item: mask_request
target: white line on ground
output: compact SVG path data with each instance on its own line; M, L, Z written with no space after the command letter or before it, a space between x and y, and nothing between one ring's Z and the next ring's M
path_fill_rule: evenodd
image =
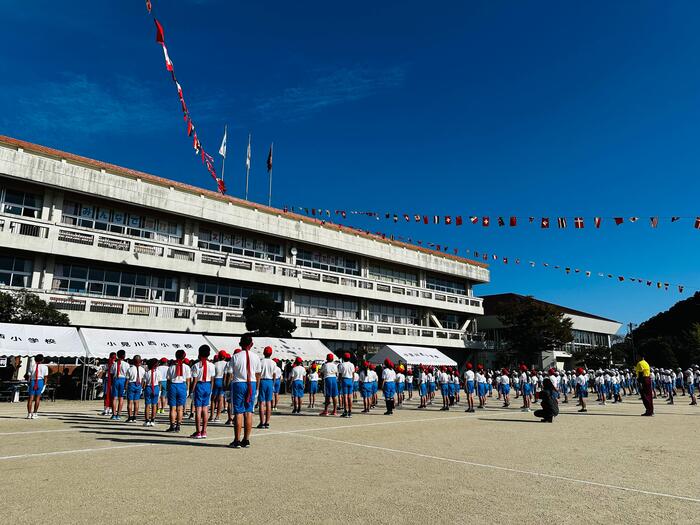
M608 484L597 482L538 472L473 462L468 461L425 454L409 451L334 439L311 435L297 434L301 437L376 450L398 454L410 455L415 457L482 468L514 473L586 485L635 493L693 502L694 503L700 503L700 499L686 496L682 496Z
M23 435L28 434L48 433L63 432L78 432L80 429L54 429L52 430L42 430L26 431L10 432L6 432L0 433L0 436Z

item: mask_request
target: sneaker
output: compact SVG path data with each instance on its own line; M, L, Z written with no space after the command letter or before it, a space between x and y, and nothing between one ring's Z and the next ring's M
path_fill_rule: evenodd
M130 417L126 417L128 418L125 421L125 423L130 423L135 421L136 420Z
M258 429L263 429L265 428L265 424L261 423L260 423L255 427Z
M231 423L233 423L231 419L228 419L225 423L225 425L229 426L233 424Z
M343 412L340 416L342 418L346 418L347 416L347 412Z
M207 437L207 433L205 432L201 432L200 434L200 438L202 439L206 439Z
M179 424L177 424L175 428L175 432L179 432L178 433L181 431L181 425Z
M220 422L220 418L217 417L213 419L212 422L216 423Z
M194 418L194 414L195 413L191 412L188 417L188 419L192 419Z
M171 424L165 431L166 432L175 432L177 427Z
M349 412L348 411L347 418L352 418L352 414L353 413Z
M587 411L588 410L584 408L581 408L581 409L577 411L581 413L586 413Z
M248 439L244 439L240 442L240 446L243 448L247 448L250 446L250 442Z
M318 415L323 416L327 416L328 414L328 412L327 411L323 411Z
M229 445L230 448L238 449L241 445L240 441L236 440L233 440Z
M149 427L151 426L151 422L148 420L144 422L143 426L145 427Z
M26 417L26 419L33 419L33 415L32 413L28 413Z
M190 438L196 439L200 439L201 437L201 432L194 432L194 433L190 435Z
M264 429L269 429L270 427L269 423L265 423L267 424L264 424Z

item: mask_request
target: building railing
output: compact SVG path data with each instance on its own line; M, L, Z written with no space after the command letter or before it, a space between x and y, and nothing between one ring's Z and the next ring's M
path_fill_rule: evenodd
M390 301L398 295L478 308L482 308L482 299L466 295L453 294L407 285L397 285L369 278L341 275L328 271L295 266L279 262L262 260L241 255L207 251L200 249L189 249L155 241L138 240L117 234L95 233L91 229L68 225L61 223L51 224L54 229L45 226L46 222L3 214L0 218L0 232L7 231L15 235L22 235L43 238L49 238L55 235L56 240L64 243L98 247L121 252L131 252L137 256L163 257L181 261L233 268L239 270L244 270L344 287L378 291L387 295L386 300Z

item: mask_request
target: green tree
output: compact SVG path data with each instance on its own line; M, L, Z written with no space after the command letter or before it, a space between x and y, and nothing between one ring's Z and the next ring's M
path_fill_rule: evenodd
M21 290L16 292L0 292L0 322L25 324L61 326L66 326L70 324L68 315L59 311L53 306L38 297L37 295L25 290Z
M289 338L296 329L296 324L288 319L281 317L279 306L270 295L262 293L250 295L245 303L243 314L246 324L246 329L254 335L261 337L266 337Z
M571 331L572 321L564 317L564 313L552 305L535 301L532 297L527 297L521 300L509 304L498 318L504 326L504 336L509 357L529 364L538 362L542 352L551 352L560 348L574 339Z

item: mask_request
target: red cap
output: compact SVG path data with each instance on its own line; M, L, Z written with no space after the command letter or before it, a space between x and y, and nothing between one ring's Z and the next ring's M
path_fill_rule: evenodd
M508 375L509 373L508 369L504 368L502 370L502 374L504 375Z
M165 357L164 357L160 359L160 362L163 363L167 363L168 361L169 360Z
M446 371L446 367L445 366L441 366L440 369L443 373L444 372Z
M580 367L576 369L576 373L580 375L584 373L584 369Z
M333 361L335 357L334 354L330 353L328 355L327 353L326 359L328 362L332 362Z
M553 368L549 368L548 373L548 375L554 375L556 372L555 368L551 367Z
M369 363L366 359L365 362L364 360L362 364L363 366L363 367L367 368L369 367Z
M279 364L280 360L278 358L274 358L271 360L277 364Z
M525 364L521 364L520 367L519 367L521 371L527 371L527 366Z
M185 358L183 361L184 363L189 365L190 363L190 362L189 358Z
M478 370L483 370L484 368L482 364L478 364L477 367Z
M473 366L471 362L469 362L466 364L466 368L469 370L470 370L474 367Z
M234 351L234 355L241 352L242 351L241 348L236 348Z
M370 370L375 370L375 368L376 368L374 364L370 364L369 366Z
M266 348L265 346L263 353L265 357L270 357L272 354L273 349L269 346L267 346Z
M297 356L295 360L295 364L298 365L302 363L303 361L301 357Z
M345 352L344 355L344 359L349 359L351 358L351 354L349 352Z
M384 361L384 365L389 368L393 368L393 362L388 358L387 357Z

